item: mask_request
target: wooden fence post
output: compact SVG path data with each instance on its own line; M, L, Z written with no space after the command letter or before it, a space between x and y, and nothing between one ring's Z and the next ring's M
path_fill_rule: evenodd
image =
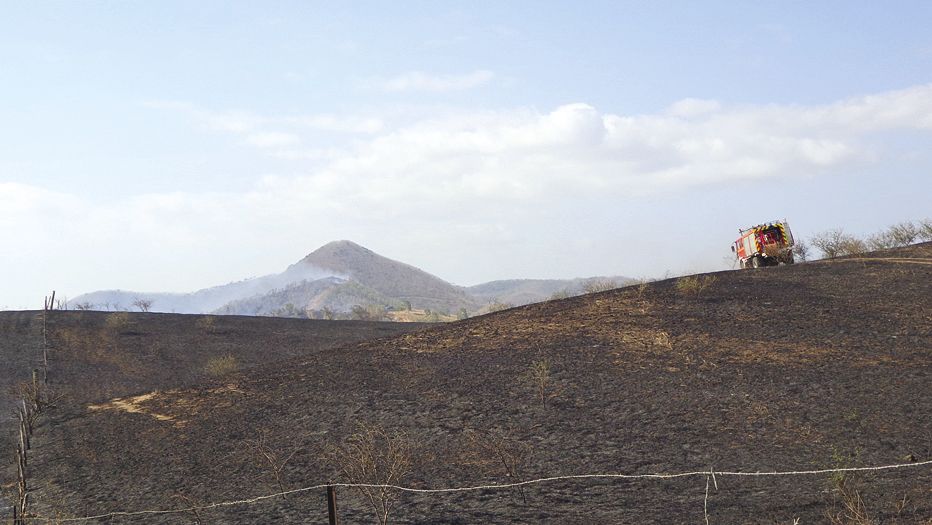
M339 521L335 488L333 485L327 485L327 496L329 519L329 525L339 525Z

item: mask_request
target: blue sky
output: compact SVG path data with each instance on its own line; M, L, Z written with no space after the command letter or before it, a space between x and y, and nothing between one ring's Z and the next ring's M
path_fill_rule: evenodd
M927 2L507 2L240 2L4 2L0 25L0 181L0 308L31 308L53 287L70 296L100 288L180 292L280 270L326 241L347 238L462 285L509 277L568 277L601 274L640 276L720 269L736 228L785 215L801 236L837 226L862 235L898 221L932 216L927 195L932 193L932 5ZM673 244L674 238L690 238L690 250Z

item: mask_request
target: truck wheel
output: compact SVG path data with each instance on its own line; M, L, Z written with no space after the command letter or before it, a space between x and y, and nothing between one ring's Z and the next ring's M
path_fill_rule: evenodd
M753 268L759 268L761 265L761 261L759 257L755 256L750 259L750 266Z

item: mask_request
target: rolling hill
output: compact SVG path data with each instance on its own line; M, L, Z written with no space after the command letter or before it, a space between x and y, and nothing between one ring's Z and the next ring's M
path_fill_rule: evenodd
M871 256L674 279L522 307L386 338L322 349L183 388L153 391L140 387L133 396L62 404L37 429L31 465L34 509L45 516L77 517L121 510L179 509L235 499L251 502L169 513L109 517L112 523L324 523L327 513L322 489L257 499L287 489L352 479L353 451L375 451L376 464L389 443L397 465L411 465L396 483L415 488L485 485L571 474L799 470L924 462L932 457L932 244ZM691 477L637 480L558 480L511 489L429 494L402 493L391 523L703 523L707 513L709 523L822 523L853 502L879 523L925 523L932 514L932 469L926 467L875 472L768 477ZM373 523L372 509L358 489L338 488L343 523ZM283 341L229 340L243 354L268 351ZM136 315L141 332L184 332L159 325L169 317ZM380 437L371 448L355 448L373 431ZM159 337L140 348L158 347Z

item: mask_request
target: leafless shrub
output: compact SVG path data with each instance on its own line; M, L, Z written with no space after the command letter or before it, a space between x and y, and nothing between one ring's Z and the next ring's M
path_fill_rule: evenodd
M509 309L514 307L514 304L505 302L502 302L497 299L493 299L488 306L488 312L491 313L497 312Z
M136 307L142 312L148 312L153 304L152 300L144 298L137 298L132 302L132 306Z
M333 320L335 316L335 311L330 308L326 306L324 306L321 311L323 318L327 320Z
M240 367L238 359L234 356L230 354L219 356L215 356L208 359L203 370L209 375L216 378L220 378L236 372Z
M840 229L834 229L818 233L811 238L810 243L820 250L825 258L833 259L840 256L861 254L867 250L867 246L865 242L851 235L845 233Z
M485 473L504 476L508 482L519 482L525 480L525 468L533 456L533 447L524 441L519 439L512 434L500 431L482 431L470 429L463 432L464 445L460 460L463 465L476 467ZM517 490L526 505L527 499L523 486L518 486Z
M106 328L112 331L120 331L126 329L131 323L131 316L125 312L118 312L107 315L104 324Z
M201 330L206 332L211 333L215 332L216 328L216 318L212 316L205 316L198 319L195 324L197 328Z
M571 295L568 289L564 289L554 292L549 298L549 300L557 300L569 298Z
M372 321L382 321L387 319L387 308L383 305L375 304L359 305L357 304L352 307L351 312L354 319Z
M869 236L866 240L866 246L872 251L884 250L896 247L896 243L888 231L883 231Z
M548 386L550 382L550 364L548 360L544 359L540 359L531 363L528 373L528 377L534 386L538 397L542 406L546 406L547 394Z
M914 243L920 235L921 228L910 221L905 221L892 226L887 230L890 236L893 240L896 246L901 247L910 245Z
M868 247L864 241L851 235L844 237L838 247L839 251L839 255L854 256L861 255L868 251Z
M834 258L840 255L840 245L845 234L841 229L835 229L818 233L811 238L810 243L822 252L825 258Z
M583 287L583 292L586 294L596 293L611 290L618 288L618 283L612 279L594 278L596 279L591 279L586 282Z
M286 490L284 480L283 471L288 463L300 449L295 448L288 452L273 446L269 440L268 433L264 431L259 431L255 439L247 441L248 445L252 448L259 466L268 470L278 487L283 499L287 499L285 494Z
M794 257L800 261L807 261L809 256L810 250L809 244L800 238L799 240L795 241L793 248L793 253Z
M921 240L926 241L932 241L932 219L920 219L918 226L919 231L918 236Z
M343 475L347 482L372 485L357 488L371 504L380 525L388 525L391 512L397 504L400 493L385 485L399 485L410 474L414 453L414 443L404 434L387 432L381 428L361 425L358 430L341 444L332 448L328 454L330 461Z
M89 302L85 301L86 302L76 303L72 305L75 310L86 311L95 309L95 305Z
M683 295L699 298L703 292L711 286L717 280L715 276L707 275L693 275L680 278L676 280L674 286L677 292Z

